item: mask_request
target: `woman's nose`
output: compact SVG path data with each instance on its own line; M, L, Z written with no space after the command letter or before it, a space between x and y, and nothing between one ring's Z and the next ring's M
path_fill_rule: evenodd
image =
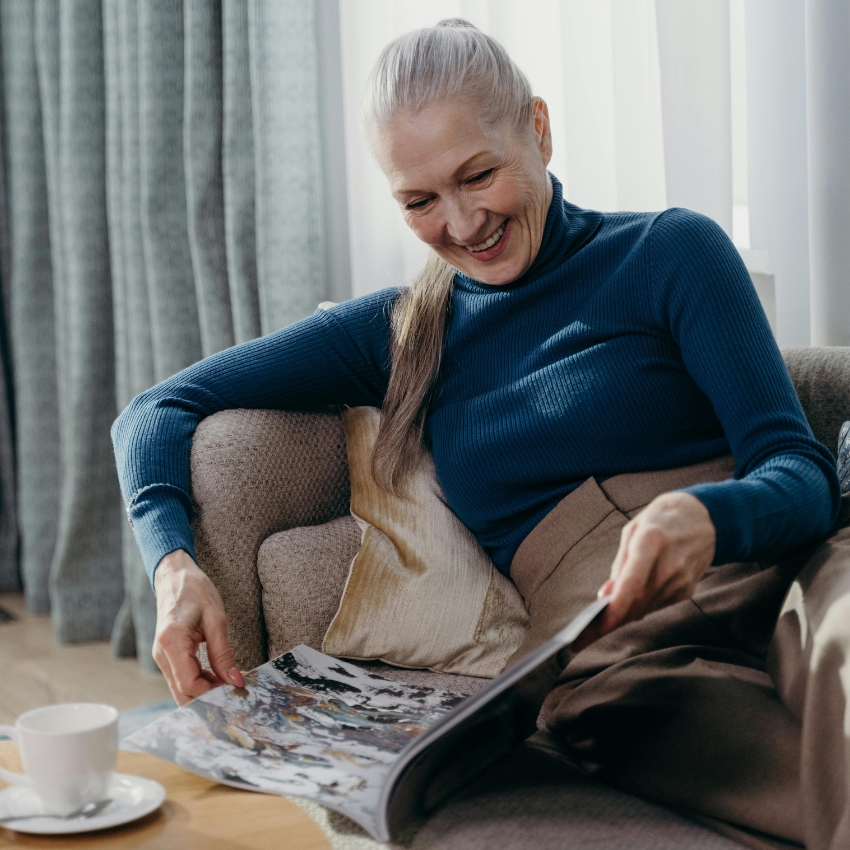
M465 245L473 244L475 240L480 233L486 219L486 212L470 208L463 204L450 204L446 210L446 232L450 239L460 244Z

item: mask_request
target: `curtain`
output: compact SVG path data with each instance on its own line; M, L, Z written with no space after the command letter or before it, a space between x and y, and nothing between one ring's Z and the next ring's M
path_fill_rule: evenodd
M0 471L2 587L12 587L20 577L30 611L49 612L61 642L111 638L117 655L136 655L148 667L155 619L154 599L121 504L108 430L116 414L138 393L208 354L277 329L310 313L328 295L316 3L305 0L0 0L3 57L2 164L6 187L0 218L4 317L8 320L9 346L0 332ZM17 530L20 534L20 562L16 564Z
M14 447L14 409L12 393L12 375L8 333L11 302L10 257L8 209L8 187L6 161L2 43L0 38L0 591L18 590L20 586L18 559L19 538L18 534Z

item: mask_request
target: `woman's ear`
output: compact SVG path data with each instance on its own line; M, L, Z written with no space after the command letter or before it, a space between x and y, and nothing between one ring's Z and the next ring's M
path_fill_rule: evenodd
M543 159L544 166L548 166L552 156L553 149L548 107L546 103L542 98L535 96L533 99L532 112L533 124L535 139Z

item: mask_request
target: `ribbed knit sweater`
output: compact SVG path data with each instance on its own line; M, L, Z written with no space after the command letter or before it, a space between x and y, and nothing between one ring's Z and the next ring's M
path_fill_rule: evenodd
M592 475L599 481L620 473L662 469L698 463L732 452L737 464L734 480L686 488L706 505L717 531L715 564L773 558L828 532L837 517L840 495L834 460L812 435L746 269L726 234L711 219L680 208L658 213L603 213L581 209L563 200L561 185L553 178L554 192L539 252L528 272L510 285L491 286L456 273L441 369L424 429L448 503L506 574L521 540L566 495ZM261 338L210 356L137 397L115 422L112 432L121 487L150 578L162 556L181 547L193 556L189 456L193 432L202 418L227 408L301 409L330 404L381 406L389 378L390 312L400 290L394 288L355 298Z

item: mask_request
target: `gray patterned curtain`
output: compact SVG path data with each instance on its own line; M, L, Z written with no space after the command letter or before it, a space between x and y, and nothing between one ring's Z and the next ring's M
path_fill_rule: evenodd
M330 14L326 0L0 0L2 35L2 203L0 207L0 357L0 588L23 586L30 611L51 613L58 640L68 642L112 637L114 651L151 665L154 601L120 502L109 435L112 420L134 395L206 355L273 330L311 313L320 300L340 292L340 283L329 286L324 172L327 158L319 112L323 84L318 47L327 36L316 25Z

